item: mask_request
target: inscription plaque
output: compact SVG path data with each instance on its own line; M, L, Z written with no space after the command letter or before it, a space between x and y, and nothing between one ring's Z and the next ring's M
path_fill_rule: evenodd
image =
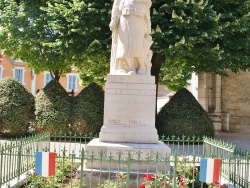
M141 126L145 127L146 126L150 126L150 125L140 120L128 120L112 119L108 119L107 124L108 125L112 125L123 126L128 127L137 126Z
M146 160L144 159L150 158L150 149L138 149L122 148L107 148L107 156L112 156L113 159L118 160L120 158L122 160L126 160L130 154L131 159L136 159L134 160L142 159Z

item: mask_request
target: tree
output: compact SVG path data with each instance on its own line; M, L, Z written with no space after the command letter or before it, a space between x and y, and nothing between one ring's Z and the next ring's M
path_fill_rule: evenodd
M72 60L75 64L79 73L83 85L87 85L90 83L94 82L104 85L106 75L109 69L109 59L111 40L111 33L108 26L109 22L110 12L112 5L110 1L96 0L97 1L87 0L84 1L80 0L74 0L68 1L54 0L53 2L49 2L47 7L42 8L50 16L48 24L54 30L58 30L62 33L62 37L69 46L68 50L71 54ZM65 23L67 23L67 29L60 29L65 27Z
M166 64L165 66L161 67L161 74L159 75L160 81L161 84L168 87L168 89L172 90L173 91L177 91L182 87L184 87L188 85L188 83L187 81L191 79L192 74L192 70L186 68L186 65L185 60L179 61L171 61L167 60L163 63Z
M53 28L48 27L48 16L40 7L46 5L46 1L35 0L33 1L16 1L12 0L8 1L4 0L1 3L1 20L0 44L1 48L6 55L25 61L30 67L34 68L35 72L37 73L41 71L48 70L52 73L52 76L58 80L61 75L70 70L70 63L68 63L67 55L65 52L64 44L60 43L60 39L61 33L52 29Z
M55 0L51 1L41 0L28 0L24 1L16 0L0 0L0 47L4 53L21 59L26 62L37 72L45 70L49 70L58 78L70 70L72 63L76 65L84 84L92 82L103 83L108 72L111 40L111 33L108 26L110 21L110 13L112 5L112 1L108 0ZM225 75L225 70L228 69L236 72L240 70L245 70L249 68L249 0L172 0L168 1L160 0L152 0L153 4L151 10L152 31L153 43L152 49L154 53L152 61L152 74L159 78L160 82L172 89L177 90L181 87L185 86L193 71L198 73L203 72Z
M86 38L90 41L86 44L88 44L88 48L86 49L82 63L79 63L78 66L79 75L81 79L83 85L87 85L93 82L97 83L100 85L104 85L106 76L109 72L109 68L111 48L111 32L109 28L109 24L111 16L110 14L112 7L112 1L108 0L84 0L88 8L82 12L85 18L81 20L82 24L78 27L88 27L88 30L86 30ZM89 34L88 31L92 31Z
M165 56L165 60L162 64L162 71L159 81L172 89L177 90L188 84L186 81L190 78L193 71L198 72L206 71L204 72L222 73L224 70L220 63L220 55L222 51L215 41L222 36L222 29L218 24L219 16L213 9L211 4L206 0L197 2L195 1L173 0L166 2L162 0L154 0L152 10L152 30L154 42L153 47L153 51ZM176 86L176 82L178 83L178 87Z
M42 71L49 70L54 78L58 80L64 74L71 71L72 64L78 66L80 69L85 66L89 66L96 67L93 62L90 66L89 61L96 57L92 54L101 54L106 56L107 46L110 39L100 26L109 25L105 21L107 16L103 17L103 14L108 14L108 10L111 9L111 3L87 1L75 0L66 1L56 0L52 1L40 0L29 0L25 1L11 0L2 0L0 4L0 12L1 16L0 21L0 47L6 55L15 57L24 61L38 73ZM101 69L106 71L108 66L104 64ZM98 14L96 6L101 10ZM96 44L101 45L95 49Z
M217 13L221 15L219 21L219 25L222 27L223 37L218 38L217 42L223 51L220 62L225 69L229 69L234 72L239 72L239 70L249 70L250 66L250 13L249 15L250 9L250 0L236 0L238 1L230 0L211 0L214 9Z

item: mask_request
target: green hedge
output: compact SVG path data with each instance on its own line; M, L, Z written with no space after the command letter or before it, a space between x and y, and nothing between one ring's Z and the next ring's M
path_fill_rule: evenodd
M59 82L54 79L45 86L35 97L35 101L36 101L35 105L36 109L35 113L37 122L37 126L35 128L36 132L47 131L51 131L49 132L53 133L59 132L66 133L69 131L69 127L71 114L71 106L70 99L67 93L63 87L61 86Z
M13 78L5 78L0 81L0 133L5 136L19 136L27 134L30 126L35 117L34 114L34 106L35 102L34 97L23 85Z
M72 114L72 119L71 128L72 132L92 133L95 134L99 133L100 129L103 124L104 102L104 92L102 88L98 85L95 83L91 83L85 88L73 99Z
M212 122L206 111L202 107L191 93L187 89L183 88L176 93L165 106L164 105L157 115L156 122L156 127L160 136L164 135L169 136L175 135L180 136L184 135L187 136L193 136L193 135L201 137L205 135L212 137L214 136L214 127Z

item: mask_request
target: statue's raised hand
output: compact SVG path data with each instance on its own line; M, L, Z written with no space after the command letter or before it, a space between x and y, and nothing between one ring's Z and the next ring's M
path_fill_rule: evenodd
M113 18L112 18L110 23L109 26L111 31L117 30L116 29L118 24L117 23L117 18L115 17Z

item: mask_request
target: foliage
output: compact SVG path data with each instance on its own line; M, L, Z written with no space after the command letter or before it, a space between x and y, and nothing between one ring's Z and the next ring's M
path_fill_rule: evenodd
M177 166L174 170L175 175L171 174L166 174L160 173L154 174L146 173L141 175L141 179L140 183L139 188L168 188L172 187L183 188L199 188L201 187L201 183L199 180L199 166L195 166L199 162L198 160L192 161L191 162L189 157L183 157L179 159L177 159ZM123 188L127 187L126 184L126 180L125 182L126 175L125 175L121 173L117 173L116 178L116 180L111 180L107 181L102 184L99 184L98 188ZM213 182L212 184L208 184L204 183L202 187L207 188L226 188L226 186L225 185L221 185L220 182Z
M180 62L180 61L171 62L173 61L166 60L164 63L164 65L161 69L162 74L159 75L161 85L167 86L168 89L173 91L177 91L184 87L188 86L190 84L186 81L191 80L192 74L192 70L188 69L186 69L184 61Z
M12 78L5 78L0 81L0 131L2 135L9 136L21 136L27 134L30 124L34 119L34 107L35 103L34 96L29 92L27 90L23 85L16 80Z
M217 74L226 75L225 70L229 69L235 72L242 70L244 71L250 67L249 52L249 27L249 7L249 0L242 0L238 1L230 0L224 0L220 1L214 0L195 1L177 0L171 0L167 2L160 0L153 0L151 16L152 19L153 51L163 55L164 57L161 62L153 63L153 67L157 65L159 70L162 62L161 74L159 82L164 84L169 88L176 90L181 87L185 87L190 74L194 71L197 73L206 72Z
M104 98L104 92L102 88L98 85L95 83L91 83L93 84L90 84L85 88L75 97L73 105L72 110L73 117L71 121L71 131L74 132L88 133L93 132L91 133L95 134L99 133L100 129L103 124L103 120Z
M171 186L171 179L169 174L165 175L160 173L156 174L144 174L142 175L143 181L140 185L140 188L170 188Z
M190 157L182 156L177 159L178 164L175 170L176 170L177 174L177 183L178 183L180 187L201 187L201 183L199 180L199 166L196 166L197 162L199 165L199 161L193 157L192 156L190 161ZM205 185L202 187L206 187Z
M35 113L37 121L37 125L36 130L37 132L44 131L48 131L52 133L60 132L65 133L67 133L71 115L71 106L68 94L67 93L64 89L58 82L58 81L54 79L45 86L35 97L36 105L36 109Z
M111 33L109 30L110 14L113 1L93 0L71 0L67 1L55 0L51 1L41 0L26 1L12 0L0 0L0 45L4 54L26 61L30 67L34 68L37 73L44 70L48 70L57 78L71 70L72 63L77 67L84 84L95 82L99 84L103 84L108 71L111 42ZM187 0L171 0L167 1L159 0L152 0L151 16L153 44L152 49L154 53L164 56L160 62L152 61L153 69L159 69L155 76L158 78L162 63L160 82L170 88L176 90L187 85L187 81L190 77L190 73L194 71L198 73L203 72L225 75L224 71L228 69L236 72L240 70L244 71L250 67L249 52L250 37L249 36L249 8L249 0L241 0L237 1L233 0L205 0L201 1Z
M201 137L205 135L212 137L214 136L214 129L213 124L211 120L208 115L202 107L194 97L191 92L184 88L180 89L170 100L167 104L165 104L157 115L156 120L156 127L160 136L164 135L167 136L175 135L180 136L184 135L187 136L192 137L193 135Z
M87 85L90 83L95 82L100 84L104 84L104 79L108 71L110 46L111 44L111 33L108 26L109 22L110 12L112 4L109 2L101 0L87 0L83 1L79 0L64 1L56 0L52 2L49 2L47 7L43 7L43 10L50 16L48 25L56 31L60 31L61 35L60 39L62 44L67 44L67 50L66 52L69 57L69 61L74 63L80 73L80 77L83 85ZM64 28L66 24L68 28Z
M166 58L166 61L162 63L161 77L167 85L167 87L171 88L173 83L170 78L175 77L176 82L181 86L187 86L187 79L191 72L200 72L204 71L206 72L221 73L221 69L219 61L222 51L215 41L217 38L222 36L221 28L218 24L219 15L214 11L211 4L207 1L195 1L173 0L166 2L165 1L153 0L152 15L152 30L154 42L153 47L153 51L163 54ZM169 75L166 77L163 75Z
M250 66L250 17L250 0L240 0L236 1L232 0L220 0L222 1L215 0L211 0L212 4L214 5L213 8L217 13L221 15L218 21L219 24L222 28L222 34L224 35L216 40L223 52L221 56L220 62L225 69L229 69L234 72L239 72L239 70L249 70Z
M110 23L112 5L113 1L94 0L85 0L87 8L82 11L83 18L79 24L79 28L83 28L85 32L85 37L87 41L86 43L87 47L83 54L83 58L82 62L79 62L77 66L78 67L79 75L83 85L87 85L94 82L102 86L104 84L107 73L109 73L109 63L111 47L111 32L109 28L109 21Z
M110 17L111 2L106 2L101 0L91 1L74 0L66 1L56 0L52 1L40 0L29 1L7 0L0 1L0 45L4 54L20 59L24 61L38 73L42 71L49 71L57 80L66 73L71 71L71 66L74 65L78 67L80 71L90 79L89 83L93 81L102 82L107 69L107 52L110 51L111 36L108 26L109 20L105 18ZM100 44L99 48L95 48L96 41ZM94 71L95 75L89 75ZM98 78L94 76L98 74Z
M51 22L56 21L59 23L67 25L67 23L62 20L58 21L58 17L54 17L51 19L53 12L48 13L40 8L47 5L45 0L24 1L6 0L1 0L0 11L1 16L0 21L0 26L1 30L0 35L0 44L4 54L24 61L38 73L42 71L50 71L55 78L57 79L65 73L70 71L72 63L68 47L65 40L64 32L62 31L62 27L56 29L51 26Z
M84 62L89 66L80 65L79 63L78 67L79 77L81 81L81 85L87 85L90 83L94 82L102 86L105 84L106 78L107 73L108 75L109 69L109 59L107 54L107 50L106 52L102 49L101 44L99 41L94 41L89 47L87 51L86 55L84 55L85 58Z
M29 173L25 187L26 188L34 188L32 187L41 188L53 188L51 187L57 188L62 187L62 186L66 188L69 187L80 187L80 180L75 177L75 172L79 166L79 164L77 163L72 163L71 159L65 158L63 159L56 159L56 171L54 176L46 177L42 177L35 174Z
M49 131L52 133L60 132L63 134L68 133L69 130L72 133L95 134L99 133L101 127L103 122L104 95L103 89L98 85L94 83L91 84L82 90L77 96L73 97L69 97L64 88L55 80L53 80L45 86L45 88L36 95L36 109L37 125L34 129L38 132L43 131Z
M125 188L126 186L126 179L125 181L126 175L124 175L124 174L120 172L121 173L117 173L116 176L116 181L110 180L108 180L102 184L98 184L98 188Z
M142 177L144 181L140 184L140 188L154 188L152 187L160 188L164 187L166 188L170 187L187 188L197 188L201 187L208 188L226 188L226 186L222 184L221 186L219 182L213 182L212 184L208 184L204 183L202 187L200 182L199 179L199 172L200 168L198 163L199 161L193 159L195 158L191 157L191 161L189 157L182 157L178 159L177 160L177 165L175 169L174 167L175 174L176 172L176 177L172 175L168 174L164 174L160 173L156 174L143 174ZM195 165L197 164L198 166Z

